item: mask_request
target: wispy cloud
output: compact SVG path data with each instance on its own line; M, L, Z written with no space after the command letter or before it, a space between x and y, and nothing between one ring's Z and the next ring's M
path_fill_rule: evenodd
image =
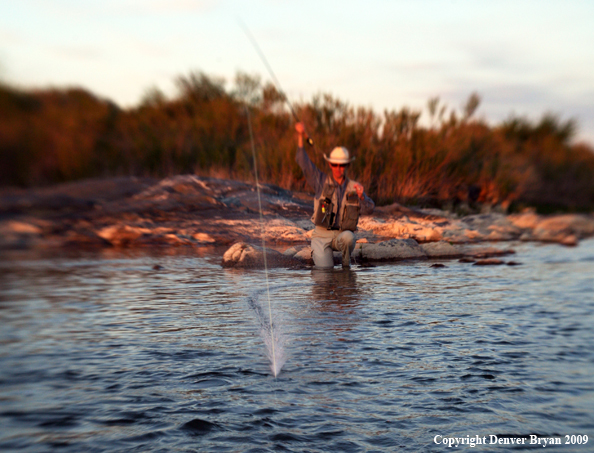
M140 15L146 14L163 13L196 12L204 12L213 9L218 2L214 0L127 0L112 4L109 8L119 12L130 13Z
M0 29L0 43L3 45L13 45L22 44L26 41L23 35L17 31L4 29Z
M160 45L144 40L133 39L129 44L132 50L144 56L154 58L165 58L171 56L173 53L170 48L164 45Z
M91 60L100 58L103 54L97 49L92 47L80 46L50 46L50 51L57 56L77 60Z
M49 14L58 15L75 18L125 15L138 17L144 15L161 14L171 12L175 13L182 12L200 12L207 11L215 7L219 3L215 0L104 0L101 2L80 2L69 0L34 0L36 7L44 10Z

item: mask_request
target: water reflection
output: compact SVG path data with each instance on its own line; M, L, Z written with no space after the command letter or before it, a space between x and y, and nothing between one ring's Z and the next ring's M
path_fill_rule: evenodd
M361 301L362 296L362 292L357 283L357 272L350 269L319 269L313 268L311 274L313 283L311 292L312 300L318 310L326 312L332 312L353 313Z
M318 311L337 314L348 315L355 314L363 298L363 292L360 286L357 282L357 272L350 269L317 269L313 268L311 272L311 277L313 284L311 287L311 299L312 307Z

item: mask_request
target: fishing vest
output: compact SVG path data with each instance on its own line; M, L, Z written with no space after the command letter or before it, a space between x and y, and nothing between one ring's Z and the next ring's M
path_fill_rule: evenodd
M335 182L331 176L327 175L320 197L314 199L314 213L311 220L317 226L322 226L331 229L334 225L338 211L338 202L336 190L337 186ZM347 186L340 204L341 210L340 222L338 227L340 231L348 230L355 232L361 209L360 201L354 186L357 182L347 179Z

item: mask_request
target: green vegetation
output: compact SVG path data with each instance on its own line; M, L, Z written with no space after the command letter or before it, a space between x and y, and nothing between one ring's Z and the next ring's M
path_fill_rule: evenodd
M182 172L253 181L252 162L246 108L250 109L259 162L259 175L262 180L292 190L307 189L301 172L294 160L296 144L292 118L281 95L272 84L263 84L258 77L238 73L231 90L226 90L224 80L199 73L177 79L178 95L169 100L157 89L150 89L138 107L123 109L82 89L53 89L25 92L0 84L0 181L3 186L37 186L83 178L122 175L148 175L161 177ZM460 112L448 109L436 98L428 101L429 127L419 125L420 112L406 108L378 113L366 108L356 108L329 95L322 94L294 107L316 143L316 150L308 153L321 168L325 168L322 154L341 144L357 155L349 174L360 181L379 204L397 202L430 206L453 206L461 202L474 202L509 207L536 206L541 210L594 210L594 151L586 144L571 144L576 129L573 121L562 122L549 113L536 123L515 116L494 127L473 116L481 100L473 93Z

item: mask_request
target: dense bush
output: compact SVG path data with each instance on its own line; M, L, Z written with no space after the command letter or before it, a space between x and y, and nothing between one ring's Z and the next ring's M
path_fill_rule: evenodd
M138 107L123 109L82 89L23 91L0 85L0 181L2 185L34 186L90 177L121 175L164 176L181 173L192 173L253 181L253 161L248 122L251 118L260 179L290 189L307 189L302 174L294 160L295 140L292 116L282 95L270 84L262 84L259 77L238 73L232 89L226 90L224 80L198 73L177 79L178 95L169 100L157 89L150 89ZM317 95L309 102L295 105L295 110L316 143L309 156L322 168L326 168L322 155L338 145L346 146L357 155L349 174L364 184L371 196L380 204L397 202L449 207L463 201L508 206L536 206L541 209L590 210L594 208L594 151L585 144L572 144L576 124L547 114L537 123L516 116L494 127L473 117L481 99L473 93L461 112L449 110L435 98L428 101L429 127L419 125L420 112L406 108L378 113L366 108L356 108L329 95Z

